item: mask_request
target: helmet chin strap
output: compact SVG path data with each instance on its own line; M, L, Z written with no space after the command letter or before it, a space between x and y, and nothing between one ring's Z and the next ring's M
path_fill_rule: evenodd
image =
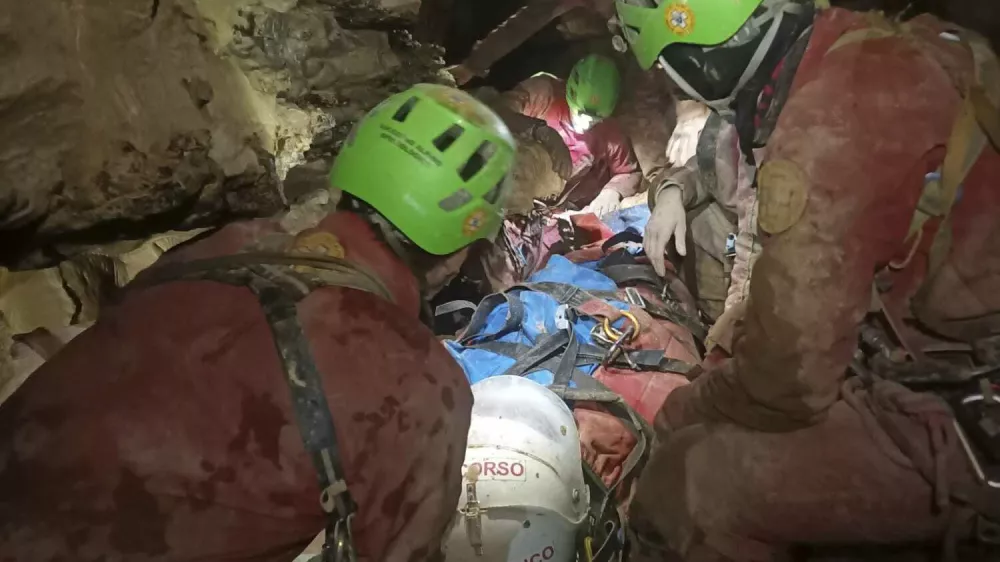
M661 55L658 59L663 69L674 82L686 93L694 99L705 104L718 113L725 119L731 122L735 117L735 113L731 106L734 100L758 70L773 43L785 15L790 14L798 14L803 12L803 6L788 0L777 0L781 5L775 7L776 2L772 2L767 11L749 22L754 26L759 28L770 20L773 21L730 95L725 98L716 100L707 100L688 83ZM723 45L715 48L725 48Z

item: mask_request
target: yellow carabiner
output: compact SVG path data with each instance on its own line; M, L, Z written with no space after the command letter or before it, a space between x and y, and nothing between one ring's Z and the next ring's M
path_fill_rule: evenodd
M613 341L616 341L622 338L624 333L613 327L609 318L605 317L602 326L605 336ZM639 335L641 328L637 318L629 312L625 311L621 311L622 316L631 321L635 329L630 338L630 341L635 339Z
M587 536L584 541L584 546L586 562L593 562L592 537Z

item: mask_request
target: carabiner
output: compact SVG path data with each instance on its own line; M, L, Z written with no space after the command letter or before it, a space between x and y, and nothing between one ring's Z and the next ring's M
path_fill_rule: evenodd
M610 340L617 341L623 338L624 333L629 330L620 331L612 326L612 324L609 318L605 317L602 326L605 336ZM634 330L628 341L632 341L639 335L641 328L638 320L635 315L627 311L621 311L622 316L623 316L632 323Z

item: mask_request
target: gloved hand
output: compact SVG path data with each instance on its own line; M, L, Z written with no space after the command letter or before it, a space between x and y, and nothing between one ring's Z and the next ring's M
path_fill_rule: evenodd
M674 237L676 250L682 256L686 256L686 214L683 203L683 194L680 187L672 185L662 189L657 195L653 211L645 229L644 242L645 251L655 270L661 277L666 275L665 259L664 255L670 239Z
M558 133L552 128L547 125L540 124L534 126L532 133L532 137L542 145L552 160L553 171L563 179L568 180L572 176L573 168L572 159L568 148Z
M620 208L622 197L620 193L612 189L604 188L588 206L584 208L584 212L590 212L600 218L617 210Z
M677 109L677 123L667 145L666 153L669 162L675 166L682 166L696 154L698 141L710 113L708 107L696 102L679 102Z

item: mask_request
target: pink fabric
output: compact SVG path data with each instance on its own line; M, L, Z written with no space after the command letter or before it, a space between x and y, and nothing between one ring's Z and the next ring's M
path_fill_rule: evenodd
M525 115L543 120L559 134L569 150L572 158L574 174L567 187L572 192L571 201L585 205L602 189L615 178L620 178L611 186L625 197L635 194L641 181L640 168L630 142L614 118L605 119L582 135L572 130L570 110L566 100L565 83L550 76L540 75L531 78L517 86L512 97L521 100L517 110Z

